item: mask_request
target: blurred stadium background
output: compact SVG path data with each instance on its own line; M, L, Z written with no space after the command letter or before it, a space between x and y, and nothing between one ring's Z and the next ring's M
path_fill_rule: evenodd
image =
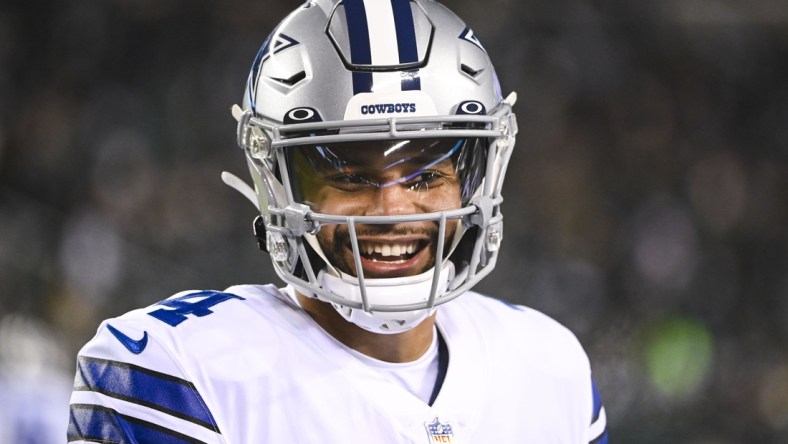
M788 3L783 1L687 0L445 1L473 27L495 62L505 92L517 90L520 135L505 189L506 241L496 273L481 285L482 291L540 309L572 328L587 348L605 400L613 443L788 443L788 69ZM258 251L251 233L253 208L218 179L221 170L246 173L229 108L240 99L250 63L267 33L298 1L75 0L70 2L3 0L0 9L0 443L63 443L75 354L103 319L162 299L177 291L274 280L267 256Z

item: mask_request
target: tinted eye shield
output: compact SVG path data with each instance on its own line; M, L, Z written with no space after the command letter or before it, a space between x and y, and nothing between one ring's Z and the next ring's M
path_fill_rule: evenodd
M488 144L488 159L494 148L498 151L512 147L517 129L515 117L510 111L511 103L505 102L489 115L450 115L426 117L391 117L387 118L323 122L300 123L283 125L263 117L255 116L251 110L242 111L239 107L234 107L233 112L238 122L238 145L246 151L249 159L267 183L268 202L263 201L261 211L270 215L268 227L275 231L281 231L286 235L299 235L305 232L315 232L319 225L329 223L347 223L347 216L319 214L293 200L287 169L276 168L286 164L285 153L288 147L303 145L314 145L359 141L370 142L383 140L402 139L444 138L448 139L473 138L496 140L496 144ZM500 204L499 185L485 180L482 202L472 199L472 205L457 210L401 216L403 221L436 221L442 217L467 219L472 225L485 225L491 221L489 209ZM389 222L384 218L369 216L356 216L356 222L368 224L384 224ZM487 161L487 177L492 177L494 165ZM280 180L284 186L278 186L272 182ZM277 177L272 175L275 168Z
M285 148L285 157L291 180L295 181L294 197L297 202L307 201L305 188L313 190L332 181L337 187L350 190L381 189L403 184L408 185L429 184L434 178L443 178L458 184L464 177L470 177L477 186L483 171L483 165L468 161L467 158L484 159L484 153L475 156L464 152L469 149L482 149L477 139L415 139L411 140L396 140L353 142L343 142L321 145L301 145ZM473 172L465 171L473 167Z

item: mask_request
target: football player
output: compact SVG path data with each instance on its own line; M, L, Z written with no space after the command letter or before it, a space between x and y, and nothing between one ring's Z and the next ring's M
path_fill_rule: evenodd
M501 187L517 132L513 93L504 99L488 55L471 29L444 6L432 0L312 0L299 7L272 32L254 59L241 106L234 106L238 139L251 173L253 188L227 172L223 179L250 199L259 212L254 231L285 285L237 285L222 291L185 291L153 305L103 322L94 338L80 351L70 414L69 441L185 443L477 443L498 442L603 443L607 441L605 412L593 382L588 358L570 331L538 312L475 293L470 289L494 268L502 239Z

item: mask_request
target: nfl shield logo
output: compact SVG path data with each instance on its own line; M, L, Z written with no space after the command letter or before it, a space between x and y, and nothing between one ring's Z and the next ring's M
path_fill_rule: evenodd
M451 426L448 422L442 424L437 417L431 422L426 422L425 425L430 443L456 443Z

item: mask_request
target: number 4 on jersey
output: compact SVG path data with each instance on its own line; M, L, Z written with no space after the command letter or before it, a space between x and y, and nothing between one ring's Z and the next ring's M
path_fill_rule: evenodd
M214 291L203 291L199 292L191 293L179 297L162 301L155 305L163 305L172 309L163 308L153 311L148 314L174 327L188 319L186 315L189 314L200 317L214 313L209 308L222 302L232 299L244 300L244 298L233 294Z

